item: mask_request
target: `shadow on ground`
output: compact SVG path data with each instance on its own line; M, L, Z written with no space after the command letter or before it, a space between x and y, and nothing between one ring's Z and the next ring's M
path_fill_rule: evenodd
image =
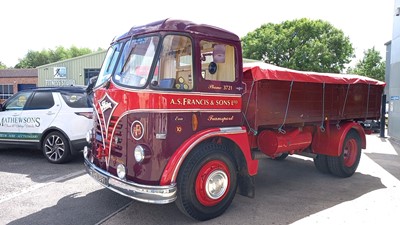
M366 153L366 155L376 162L378 164L388 172L398 179L399 181L400 179L400 143L398 140L391 138L381 138L377 137L383 142L389 142L392 147L393 147L397 154L398 155L388 154L370 153Z
M386 187L381 183L380 178L356 172L352 177L343 179L319 173L315 168L312 161L296 157L289 157L283 161L276 161L269 159L260 159L259 172L256 178L256 197L252 199L238 195L237 194L232 204L222 216L206 222L207 225L212 224L289 224L316 213L342 203L356 199L365 194ZM150 224L198 224L203 223L191 219L182 214L174 204L156 205L136 202L105 189L102 189L81 197L77 197L73 195L67 196L59 200L57 205L50 207L20 219L14 221L9 225L30 224L51 224L55 225L84 224L96 224L100 222L104 225L139 224L145 225ZM117 214L105 219L109 215L130 202L132 202Z
M35 213L17 220L13 221L7 225L50 225L92 225L97 223L103 219L106 216L111 214L118 209L131 202L131 199L122 196L105 189L103 189L92 192L85 196L79 196L79 193L66 196L60 199L56 205L48 208L45 208Z
M352 177L343 179L319 173L315 168L312 161L292 157L288 157L285 161L276 161L268 159L260 160L259 173L256 177L256 197L252 199L238 195L237 194L232 204L222 216L206 222L207 225L213 224L289 224L313 214L342 203L356 199L365 194L375 190L385 188L379 178L359 173L354 174ZM143 203L135 202L120 213L111 218L103 223L108 225L121 224L142 224L200 224L201 222L193 220L183 215L174 204L164 205L152 205ZM140 222L132 222L133 219Z
M64 164L53 164L47 161L40 150L30 149L0 149L0 171L11 174L18 174L22 175L21 178L30 178L32 182L39 183L44 183L53 180L62 176L76 172L84 169L83 162L83 158L82 154L76 155L71 161Z

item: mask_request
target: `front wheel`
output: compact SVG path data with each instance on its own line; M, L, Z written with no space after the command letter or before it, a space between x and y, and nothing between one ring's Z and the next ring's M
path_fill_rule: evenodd
M329 156L327 158L329 169L332 174L341 177L348 177L352 176L355 172L358 166L360 160L361 154L361 140L359 135L356 131L352 130L348 132L344 141L341 155L337 157Z
M61 133L57 131L52 131L54 132L51 132L44 138L42 146L42 150L44 155L48 161L52 163L59 164L66 162L71 159L71 152L70 150L68 141L65 136Z
M190 153L182 165L177 180L177 196L176 205L184 214L195 219L203 221L217 217L224 213L231 203L235 195L237 187L237 180L236 165L225 146L214 143L204 143L199 146Z

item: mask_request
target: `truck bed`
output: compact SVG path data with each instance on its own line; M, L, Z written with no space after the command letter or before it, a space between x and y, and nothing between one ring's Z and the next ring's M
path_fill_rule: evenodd
M385 83L366 77L355 75L349 75L307 72L292 70L263 63L249 63L244 65L244 78L243 80L246 84L246 93L243 97L243 111L247 120L247 124L252 128L256 130L260 128L278 128L282 126L301 126L307 124L315 124L322 123L327 120L334 122L339 122L345 120L356 120L376 119L380 117L381 101L381 97Z

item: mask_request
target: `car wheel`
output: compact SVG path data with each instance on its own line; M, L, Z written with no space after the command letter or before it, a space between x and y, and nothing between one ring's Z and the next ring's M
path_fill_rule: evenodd
M48 134L43 141L42 148L43 153L47 160L52 163L58 164L67 162L71 157L71 152L69 146L68 140L67 139L62 133L57 131L53 131Z

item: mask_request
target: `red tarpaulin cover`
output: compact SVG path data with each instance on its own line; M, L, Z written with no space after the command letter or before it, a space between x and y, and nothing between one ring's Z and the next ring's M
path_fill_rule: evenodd
M279 80L301 82L321 83L334 84L363 84L380 85L385 86L385 83L368 77L356 75L344 74L323 73L300 71L290 69L276 66L274 65L261 62L254 62L250 63L244 63L243 68L244 73L245 77L249 75L245 72L250 71L255 81L267 79L268 80Z

